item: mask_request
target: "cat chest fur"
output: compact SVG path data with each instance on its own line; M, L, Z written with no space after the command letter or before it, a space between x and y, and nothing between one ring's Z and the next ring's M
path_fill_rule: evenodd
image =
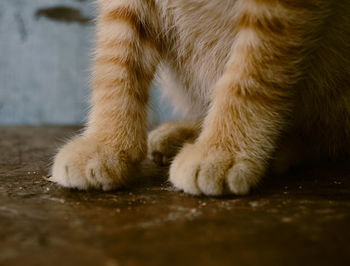
M236 33L235 24L236 7L232 4L236 1L222 1L218 3L215 1L159 1L158 3L161 7L162 12L159 17L163 26L164 40L167 49L163 56L162 62L159 66L158 77L164 94L173 104L175 108L187 118L196 119L204 117L209 105L212 91L217 81L222 74L233 44Z

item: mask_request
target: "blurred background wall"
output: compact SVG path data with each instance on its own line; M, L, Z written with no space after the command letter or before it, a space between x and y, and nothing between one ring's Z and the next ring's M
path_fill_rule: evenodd
M96 15L96 7L93 0L0 0L0 124L81 124L85 120L88 109L88 97L90 92L89 83L89 72L94 32L94 27L92 20ZM153 124L172 118L170 106L166 103L160 103L157 89L153 86L152 91L150 116Z

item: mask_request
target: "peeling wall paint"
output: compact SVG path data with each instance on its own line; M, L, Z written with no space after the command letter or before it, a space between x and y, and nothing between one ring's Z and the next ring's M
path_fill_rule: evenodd
M94 36L94 26L91 20L96 16L94 0L0 0L0 124L76 124L84 121L88 111L88 103L91 53ZM152 111L150 115L154 124L172 117L170 108L167 104L159 105L158 93L153 88L151 101Z
M92 22L92 18L87 17L83 15L79 9L65 6L56 6L54 7L38 9L35 16L38 18L43 17L58 21L71 23L74 22L85 24L90 23Z

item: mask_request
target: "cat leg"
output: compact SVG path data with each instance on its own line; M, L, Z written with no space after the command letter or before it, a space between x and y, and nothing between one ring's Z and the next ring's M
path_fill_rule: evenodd
M292 113L295 99L297 84L302 74L303 60L307 53L308 44L305 38L312 33L312 12L300 1L284 3L284 1L275 1L273 6L270 1L241 0L236 2L239 16L237 20L237 34L233 45L230 59L222 76L214 88L211 107L204 121L201 134L195 143L185 145L175 158L170 168L170 180L175 187L192 194L219 195L230 193L241 195L247 194L253 186L257 185L266 171L281 134L287 128L290 114Z
M135 0L99 0L100 11L97 23L97 40L93 74L92 107L86 130L79 136L72 140L62 148L56 156L52 170L52 180L63 186L72 188L85 189L91 188L108 190L123 186L131 176L137 164L145 157L147 148L146 131L146 108L148 97L148 89L153 78L159 58L155 43L157 37L151 36L152 22L146 15L156 17L153 13L152 6L149 1Z
M148 138L148 153L150 158L158 165L163 166L169 165L172 159L181 148L184 143L191 143L195 141L199 134L200 130L200 122L186 121L176 121L174 122L168 122L161 125L149 133Z

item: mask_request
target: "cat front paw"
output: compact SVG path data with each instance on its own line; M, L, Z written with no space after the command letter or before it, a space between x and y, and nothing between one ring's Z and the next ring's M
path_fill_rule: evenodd
M83 190L90 189L94 189L111 190L123 186L128 180L135 167L135 165L131 163L126 154L122 153L118 153L110 147L89 139L80 137L73 140L64 146L55 157L50 180L57 183L61 186Z
M216 196L226 194L244 195L248 194L251 188L257 184L260 179L261 175L260 167L248 160L236 158L230 153L220 150L213 150L206 152L203 146L196 144L187 144L175 158L170 168L170 180L175 187L187 193L195 195L201 195Z

